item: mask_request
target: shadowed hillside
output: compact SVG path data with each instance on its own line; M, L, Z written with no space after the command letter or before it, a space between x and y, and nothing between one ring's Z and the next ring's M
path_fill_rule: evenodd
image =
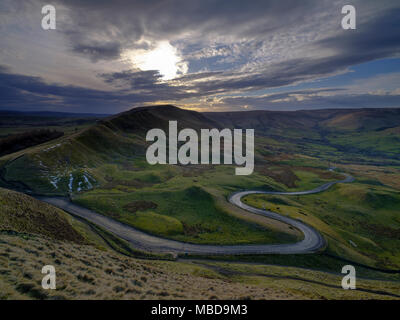
M382 163L399 163L400 157L400 139L398 133L400 129L400 109L385 109L340 109L292 111L288 112L268 111L221 112L213 113L205 113L206 116L220 123L223 127L236 128L254 128L257 135L274 139L292 152L299 152L318 157L328 157L333 161L343 161L348 162L377 164L376 158L380 159Z
M160 128L168 131L168 120L177 120L179 129L188 128L198 129L203 128L215 128L218 124L199 113L185 110L170 106L136 108L118 115L101 120L96 124L78 133L72 135L21 153L20 157L7 163L3 177L7 182L22 181L27 188L40 192L52 192L64 194L69 191L90 189L96 184L96 180L86 169L90 167L95 167L105 163L144 155L146 145L145 136L148 130L155 128Z
M44 194L70 195L73 202L148 233L185 242L215 244L289 243L302 239L299 231L285 224L246 212L229 204L226 198L235 191L257 189L276 191L293 191L310 190L330 181L342 179L340 169L355 175L356 181L348 185L334 187L325 193L300 197L268 196L252 196L245 200L251 205L304 221L320 231L328 241L325 252L311 257L287 256L271 257L267 256L247 257L251 262L301 266L332 272L340 272L341 259L385 269L399 269L398 243L398 169L385 163L398 163L399 113L397 109L368 110L333 110L286 112L256 111L252 112L200 113L169 106L156 106L135 109L98 121L93 125L51 141L0 158L0 184ZM191 279L200 282L201 295L194 290L187 290L188 296L195 298L207 296L206 287L212 282L215 292L209 296L238 298L245 294L255 298L274 298L276 293L241 290L238 294L226 295L222 289L229 283L236 289L253 282L264 289L274 284L267 279L279 276L285 279L284 296L341 298L346 297L397 297L396 284L388 283L377 289L375 284L365 283L363 292L342 292L338 276L332 276L328 285L315 294L316 288L323 285L313 271L285 271L280 267L274 271L248 265L245 273L240 266L223 263L201 263L201 268L191 263L188 267L192 272L155 290L143 283L143 289L124 281L124 272L115 272L103 267L116 259L114 254L95 251L89 244L101 249L111 248L123 254L138 257L138 253L122 240L97 227L86 225L50 206L45 206L25 195L0 189L2 239L13 255L15 271L0 278L0 284L6 288L6 297L22 297L45 298L36 284L21 273L24 257L20 257L26 246L38 248L58 239L53 259L81 267L82 251L92 266L79 273L72 271L67 274L73 285L61 293L64 298L133 297L137 298L180 297L174 286ZM256 157L254 174L247 176L234 176L233 166L195 165L149 165L144 158L146 131L155 128L168 129L168 120L177 120L179 128L254 128L256 133ZM172 272L189 264L156 262L164 272L163 280L173 278ZM337 172L326 171L332 162L339 168ZM364 269L366 277L374 277L374 271ZM359 165L365 162L380 164L376 167ZM305 280L291 279L300 273ZM137 263L124 258L124 265ZM29 256L30 261L37 263L37 257ZM246 257L226 257L245 261ZM153 285L148 272L143 275ZM72 252L71 257L64 258L67 251ZM19 276L18 286L12 281ZM390 275L382 275L386 279L392 279ZM275 288L281 289L281 281ZM75 241L76 245L64 241Z
M400 126L400 109L331 109L311 110L289 111L260 111L222 112L209 112L203 113L208 117L220 123L225 127L246 128L254 128L266 134L275 132L275 130L292 128L297 129L311 130L320 129L337 131L344 130L363 130L370 131L375 130L379 131L395 127Z
M341 275L291 267L285 267L257 264L241 264L208 261L177 261L143 260L121 255L110 249L110 241L95 233L86 225L66 215L63 211L16 192L0 189L0 201L2 208L0 215L0 299L185 299L355 299L397 299L400 295L398 284L387 279L378 281L360 279L357 283L357 290L342 290L340 285ZM45 263L55 266L57 274L57 290L43 290L41 286L42 277L41 270Z
M7 154L16 152L20 150L46 142L63 136L63 132L54 131L42 129L40 130L35 130L18 134L10 135L4 138L0 138L0 157Z
M0 202L1 206L0 215L0 231L13 231L21 233L35 234L58 240L71 241L81 244L85 242L84 238L74 228L71 224L70 218L66 213L61 210L23 194L6 189L0 188Z
M74 191L88 190L95 186L98 179L91 174L89 168L94 168L106 163L127 160L145 155L146 146L145 135L148 130L158 127L168 132L168 120L178 120L178 129L191 128L198 130L202 128L254 128L256 136L256 166L272 157L281 157L286 154L302 154L329 161L373 164L380 163L400 164L400 139L398 135L400 128L400 109L322 110L284 112L262 111L211 113L200 113L177 108L169 105L137 108L99 121L94 125L79 132L8 157L6 166L3 172L3 180L23 182L24 186L38 192L65 194Z

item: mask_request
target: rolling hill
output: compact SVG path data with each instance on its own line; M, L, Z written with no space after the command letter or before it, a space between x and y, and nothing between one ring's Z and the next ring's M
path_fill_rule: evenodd
M180 109L172 106L162 106L138 108L100 120L95 124L79 132L25 151L7 158L7 163L3 169L3 179L25 187L39 193L54 193L63 194L74 191L87 190L97 184L97 178L92 175L88 169L104 164L144 155L146 145L144 137L147 131L153 128L160 128L167 130L169 120L177 120L179 129L188 128L254 128L257 136L257 156L256 163L264 158L267 152L274 155L299 153L336 162L371 163L400 163L400 139L397 132L400 128L400 109L321 110L285 112L261 111L202 113ZM265 143L263 137L268 139Z
M167 130L169 120L178 120L178 128L212 128L218 126L218 124L199 113L184 110L171 106L161 106L150 108L138 108L99 121L94 125L79 132L26 151L13 157L7 158L8 162L3 170L3 179L10 183L19 182L16 186L23 184L25 188L38 192L52 192L64 194L71 191L90 189L96 182L96 178L91 176L87 168L98 166L105 163L144 155L146 146L145 139L146 132L155 127Z
M325 253L308 256L233 256L226 259L253 262L249 264L213 262L145 262L121 256L111 250L131 256L133 251L124 242L102 230L77 220L57 209L14 191L0 189L0 203L3 211L0 215L0 272L0 286L6 289L1 298L58 298L40 292L34 270L43 257L56 264L60 261L81 271L70 269L64 275L72 285L63 286L60 298L182 298L182 294L194 298L214 297L219 298L396 298L398 294L398 276L357 268L362 276L396 281L390 282L359 281L361 292L344 292L340 286L340 276L317 271L339 272L344 259L379 268L398 269L400 259L397 242L400 223L397 215L400 183L398 178L400 114L398 109L325 110L286 112L254 111L244 112L200 113L169 106L135 108L120 114L101 119L77 131L73 130L59 138L0 158L0 185L34 193L54 195L70 195L73 201L104 215L152 234L187 242L220 244L279 243L292 242L302 238L298 231L232 207L226 200L230 193L241 189L306 190L340 178L340 174L325 171L331 162L356 177L356 183L336 187L323 194L301 198L272 197L252 197L247 200L254 206L272 210L306 222L318 229L329 241ZM230 166L150 166L144 159L146 131L155 128L168 129L168 120L177 120L180 128L254 128L256 133L256 166L253 175L245 177L235 176ZM176 289L189 281L198 283L197 289L180 292ZM54 248L38 257L30 251L44 246ZM314 269L263 267L263 263ZM13 269L8 271L6 254L12 256ZM125 276L126 265L140 273ZM238 294L227 294L224 289L228 286ZM29 267L25 268L23 260L30 260ZM147 278L147 282L139 280L138 276ZM214 292L207 292L211 285ZM155 285L162 280L163 286Z
M283 267L260 263L244 263L197 260L169 261L140 259L115 252L116 247L111 243L113 239L109 234L94 232L93 228L75 219L58 209L40 202L26 195L0 188L0 203L2 207L0 215L0 300L9 299L58 299L202 299L337 299L400 299L398 281L391 280L389 276L378 272L372 273L372 277L378 277L380 281L361 278L357 280L357 290L343 290L340 285L342 275L338 274L288 266ZM44 290L40 287L43 275L39 272L45 263L55 266L57 274L57 290ZM359 268L360 275L369 275L368 271ZM316 260L308 257L309 265L315 267L312 262ZM288 264L291 259L283 258L282 264Z
M256 137L256 165L263 162L269 156L278 156L286 154L303 154L323 161L346 162L369 164L400 164L400 139L398 135L400 128L400 109L386 109L322 110L286 112L258 111L211 113L200 113L181 109L167 105L161 106L136 108L123 113L100 120L95 124L81 131L2 159L6 162L2 175L3 179L17 186L23 186L36 192L65 194L71 192L91 189L99 181L88 169L97 167L103 164L143 156L146 148L145 133L152 128L160 128L167 130L169 120L178 120L178 129L189 128L255 128Z

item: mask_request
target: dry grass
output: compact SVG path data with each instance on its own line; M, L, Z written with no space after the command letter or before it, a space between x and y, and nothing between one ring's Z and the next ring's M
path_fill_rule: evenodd
M68 215L64 212L46 203L37 200L24 194L1 188L0 189L0 230L8 230L43 235L55 239L73 241L77 243L84 243L85 241L81 234L74 229L70 223Z
M271 288L280 288L292 293L299 294L305 298L316 299L336 299L340 300L347 299L354 299L358 300L367 299L400 299L400 287L398 281L390 281L370 280L357 278L357 290L343 290L341 286L342 275L292 267L285 267L269 265L263 265L238 263L216 262L215 263L204 261L206 262L198 262L202 265L206 265L223 274L229 274L231 278L241 282L247 285L250 284Z
M245 285L230 279L206 268L186 263L139 260L122 256L110 251L106 252L98 250L91 246L51 240L37 236L25 238L18 235L6 235L2 234L0 240L0 299L7 299L241 299L245 298L256 299L294 299L305 298L300 295L276 288L272 289L255 285ZM57 290L42 290L41 285L41 268L46 264L54 265L56 269L57 281Z
M383 184L398 190L400 190L400 171L398 168L385 166L384 167L380 166L362 165L357 165L348 164L344 165L337 165L338 167L343 169L357 177L363 177L369 179L378 181Z
M287 188L292 188L296 187L296 183L299 179L290 167L281 166L279 167L276 166L272 168L269 168L265 166L256 166L255 171L263 175L270 177L276 181L276 182L284 184Z
M99 250L89 245L81 245L70 242L55 241L37 236L0 234L0 299L180 299L353 299L395 299L400 297L399 282L358 279L357 286L360 290L341 290L341 276L299 268L248 264L201 262L185 262L140 260L123 256L110 251ZM42 290L41 285L41 269L46 264L55 265L58 285L56 290Z

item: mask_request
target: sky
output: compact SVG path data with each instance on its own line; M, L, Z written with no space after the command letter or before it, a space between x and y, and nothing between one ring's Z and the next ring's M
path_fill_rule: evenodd
M0 0L0 110L32 111L43 110L51 111L114 114L139 106L169 104L198 111L286 110L336 108L371 108L400 107L400 0L356 0L352 1L332 0L248 0L143 0L103 0ZM56 10L56 30L42 29L42 6L51 4ZM343 29L341 23L343 17L342 6L352 4L356 10L356 29Z

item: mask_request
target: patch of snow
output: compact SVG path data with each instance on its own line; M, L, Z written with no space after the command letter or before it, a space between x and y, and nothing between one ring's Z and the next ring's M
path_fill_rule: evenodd
M93 187L89 180L88 179L86 175L83 175L83 177L88 187L88 189L92 189Z
M73 176L71 172L70 176L69 185L69 190L72 191L73 181Z
M39 166L43 168L46 168L47 170L47 168L40 159L39 161Z
M55 187L53 188L58 189L57 182L59 181L55 180L50 180L50 183Z
M58 189L58 185L57 185L60 179L59 177L55 176L50 176L49 179L50 179L50 183L54 186L55 189Z
M54 145L43 150L41 151L46 152L55 148L61 146L61 143Z
M351 240L349 240L349 242L352 246L357 247L357 245Z

